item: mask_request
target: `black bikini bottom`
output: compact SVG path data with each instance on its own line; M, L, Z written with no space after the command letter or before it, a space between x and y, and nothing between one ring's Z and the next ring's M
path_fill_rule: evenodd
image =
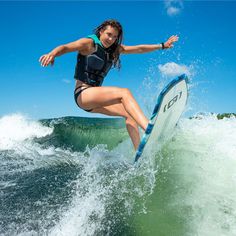
M90 112L94 109L90 109L88 110L84 109L81 107L79 105L77 101L77 99L83 91L91 87L84 87L83 89L83 86L78 86L80 87L75 88L74 93L74 97L75 101L79 108L83 109L85 111ZM76 90L81 89L78 91Z

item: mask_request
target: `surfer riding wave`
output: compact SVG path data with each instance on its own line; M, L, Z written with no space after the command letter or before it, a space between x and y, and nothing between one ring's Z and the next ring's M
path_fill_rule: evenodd
M172 48L174 43L178 41L178 36L172 35L165 43L143 45L127 46L122 44L123 36L123 30L121 24L115 20L106 20L94 30L94 34L81 38L76 41L56 47L50 52L41 56L39 60L42 66L53 65L55 58L66 53L77 51L78 52L74 78L76 79L76 82L74 94L75 102L79 107L88 112L104 114L110 116L117 116L124 117L126 121L126 127L136 151L140 142L139 126L144 130L145 130L148 124L148 120L139 106L129 89L125 88L102 86L103 81L110 69L113 67L120 69L120 54L138 54L150 52L161 49L165 49Z

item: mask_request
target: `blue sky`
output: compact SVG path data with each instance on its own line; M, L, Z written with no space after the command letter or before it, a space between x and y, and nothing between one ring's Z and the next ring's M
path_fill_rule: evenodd
M73 41L90 34L94 28L106 19L115 18L122 23L124 30L124 44L127 45L159 43L166 40L173 34L179 35L179 41L172 50L158 51L146 54L126 55L121 56L122 64L122 71L112 70L105 80L104 85L126 87L130 89L143 109L150 99L150 104L157 95L157 91L153 91L153 85L149 89L148 84L156 84L159 90L178 72L186 71L190 75L191 81L189 107L189 114L194 114L198 112L213 112L217 113L230 112L236 112L235 98L236 90L236 64L235 60L236 48L235 40L236 36L235 26L236 18L236 2L232 1L178 1L140 1L100 2L96 1L50 2L0 2L0 13L1 17L0 26L1 32L0 43L1 47L0 92L0 116L16 113L21 113L36 119L69 116L95 116L78 109L73 99L74 81L73 77L76 60L76 53L72 53L56 58L54 67L41 68L38 62L39 57L59 45Z

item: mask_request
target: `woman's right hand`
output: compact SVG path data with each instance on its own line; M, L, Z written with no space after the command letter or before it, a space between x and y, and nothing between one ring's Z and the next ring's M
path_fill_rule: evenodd
M43 67L48 66L50 63L52 67L53 66L55 58L53 55L49 53L50 54L45 54L40 57L39 61Z

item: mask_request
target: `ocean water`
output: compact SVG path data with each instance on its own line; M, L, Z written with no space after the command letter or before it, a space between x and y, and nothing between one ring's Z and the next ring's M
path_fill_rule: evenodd
M193 119L182 118L170 139L156 147L156 152L142 158L138 167L132 165L134 153L122 119L77 118L73 117L36 121L19 114L5 116L0 119L0 235L52 235L134 235L143 236L150 235L173 236L198 235L216 236L225 235L236 235L236 118L228 118L218 120L215 115L203 115Z

